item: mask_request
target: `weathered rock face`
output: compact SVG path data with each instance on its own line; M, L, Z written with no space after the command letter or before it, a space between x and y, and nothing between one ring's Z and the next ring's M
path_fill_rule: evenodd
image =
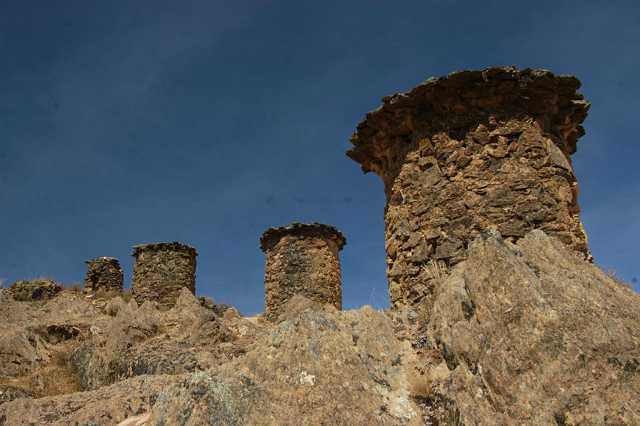
M155 374L178 374L210 368L239 350L232 342L232 333L215 314L213 310L201 306L199 301L184 287L175 306L167 311L157 310L157 304L148 301L139 308L133 300L128 303L119 298L114 298L105 308L106 313L114 317L103 327L94 327L90 336L70 355L70 362L77 374L81 390L93 390L133 376Z
M174 306L183 286L195 294L196 249L177 242L172 243L154 243L135 246L133 253L135 261L132 284L133 295L139 305L147 301L153 301L164 307Z
M58 284L54 281L49 279L37 279L33 280L24 280L18 281L11 285L9 292L15 301L24 301L47 300L52 298L62 290L62 286Z
M0 405L4 403L18 399L27 398L31 398L33 395L28 391L19 387L8 385L0 385Z
M244 356L209 371L193 374L168 389L157 398L149 424L170 424L201 425L205 424L244 425L266 424L273 425L315 425L328 424L351 425L406 424L418 418L416 406L410 396L405 373L405 366L409 360L410 344L400 344L395 337L391 321L382 313L367 307L357 311L339 312L325 304L325 311L305 310L274 326L269 332L259 336L253 348Z
M265 317L271 320L277 319L287 301L297 294L303 295L313 301L331 304L340 310L342 306L341 272L339 257L339 252L346 243L344 236L334 227L321 224L305 224L295 223L285 227L267 229L261 238L261 249L266 253L265 282Z
M85 280L85 290L95 292L99 291L112 292L121 292L123 288L123 272L117 259L109 257L99 257L86 262L87 266L87 272Z
M53 299L36 303L17 302L0 291L0 316L9 320L0 324L0 390L0 425L113 425L125 420L138 425L370 424L393 425L619 425L636 426L640 420L640 295L616 282L560 242L537 230L513 243L494 233L484 233L471 243L463 261L438 276L430 316L409 308L380 312L367 307L340 312L330 304L314 302L297 295L286 303L277 322L241 317L232 308L224 311L223 317L214 316L185 288L172 310L160 310L150 301L140 308L117 297L99 310L92 299L64 291ZM86 391L54 395L36 387L39 382L68 380L74 375ZM73 368L51 367L57 357Z
M465 425L638 425L640 419L640 295L614 281L593 265L567 250L563 244L539 231L532 231L515 245L495 235L483 236L471 244L465 261L455 267L449 276L441 279L436 291L432 314L418 323L425 331L417 335L414 345L423 364L422 377L430 384L419 398L429 404L436 403L443 418L457 417Z
M17 425L37 425L60 426L76 425L89 426L113 426L126 419L149 409L155 402L159 394L169 385L175 383L177 376L156 375L139 377L122 381L115 385L103 387L95 391L69 394L65 395L35 399L19 399L0 406L0 425L12 426Z
M489 70L458 72L441 79L431 79L409 92L385 98L382 107L366 116L352 139L354 146L347 154L361 164L365 172L373 171L383 178L387 199L385 214L385 232L389 285L392 304L416 306L430 310L433 294L433 279L427 267L430 261L442 263L445 267L454 265L465 259L467 246L481 231L496 229L506 238L516 241L532 229L542 229L586 257L590 257L586 236L579 218L577 185L570 158L583 131L580 125L585 118L589 105L577 91L580 84L576 77L557 76L547 71L494 68Z
M22 394L39 397L64 393L78 390L77 381L68 362L69 355L87 335L91 326L100 324L103 318L89 301L77 292L62 289L54 298L33 302L16 301L12 298L3 298L0 290L0 327L0 391L4 392L1 403Z

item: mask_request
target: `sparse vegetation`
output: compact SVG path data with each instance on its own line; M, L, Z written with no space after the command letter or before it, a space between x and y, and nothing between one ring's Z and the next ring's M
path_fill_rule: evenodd
M410 395L415 399L423 399L429 397L432 393L432 389L433 383L429 376L422 373L417 373L410 377L408 381Z
M65 291L67 291L75 293L82 293L83 289L83 285L81 283L73 282L75 283L68 284L64 284L63 286Z
M426 272L428 277L432 280L436 281L440 281L444 280L449 273L449 269L445 262L431 260L423 266Z
M629 283L622 279L615 270L611 269L603 269L606 275L616 283L621 286L628 289L633 291L634 287Z
M133 294L131 289L124 289L120 295L124 302L129 303L129 301L133 298Z

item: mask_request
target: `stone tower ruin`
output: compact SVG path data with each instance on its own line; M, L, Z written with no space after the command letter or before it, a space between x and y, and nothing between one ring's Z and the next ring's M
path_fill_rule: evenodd
M576 150L577 139L585 133L581 125L587 115L589 104L577 91L581 84L574 76L556 75L548 71L506 67L475 71L456 72L441 78L432 78L408 92L383 98L383 105L366 116L351 139L353 146L346 155L361 164L364 173L373 171L382 178L386 195L385 220L385 246L387 254L387 275L392 306L411 305L430 310L430 296L434 289L434 266L451 266L464 259L466 247L480 232L497 229L505 239L515 241L532 229L540 229L564 242L568 246L590 259L587 238L579 217L578 188L570 157Z
M118 259L110 257L98 257L85 262L87 265L87 273L84 281L85 291L96 292L96 291L117 292L121 292L123 288L123 272L120 266Z
M330 304L338 309L342 307L341 273L339 253L346 243L345 237L334 227L318 223L308 224L294 223L288 226L269 229L263 233L260 241L262 250L266 256L265 279L265 317L270 320L277 319L287 301L298 293L316 302Z
M132 284L132 290L135 300L140 304L148 300L157 301L161 306L170 307L174 305L182 288L185 287L195 294L196 251L194 248L178 242L170 243L153 243L134 246L133 254L135 261Z

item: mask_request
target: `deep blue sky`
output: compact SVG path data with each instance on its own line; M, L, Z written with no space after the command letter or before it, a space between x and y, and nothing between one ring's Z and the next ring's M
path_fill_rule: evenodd
M0 0L0 265L0 277L6 281L47 275L66 283L83 281L86 259L103 255L119 257L129 284L132 266L131 246L138 243L180 240L199 249L197 293L237 306L247 314L263 310L263 256L257 244L263 229L295 220L332 223L345 233L349 242L342 253L345 307L387 304L383 241L383 187L377 175L362 175L358 166L344 155L350 135L366 112L379 106L381 96L408 89L427 78L456 70L501 65L544 68L577 75L583 82L582 91L593 104L574 162L581 188L582 215L597 262L630 282L640 280L638 241L640 237L639 99L640 41L640 2L634 1L350 1L23 1Z

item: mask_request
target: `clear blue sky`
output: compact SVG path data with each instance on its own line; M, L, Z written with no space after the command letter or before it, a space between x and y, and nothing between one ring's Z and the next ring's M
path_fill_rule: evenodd
M377 175L362 175L357 164L345 157L350 135L366 112L379 106L381 96L408 89L427 78L458 70L500 65L543 68L577 75L583 82L582 91L593 104L574 162L581 188L582 215L597 262L639 286L640 193L639 142L640 2L634 1L316 1L16 1L0 0L0 276L7 284L19 279L46 275L66 283L83 281L86 259L103 255L120 258L128 286L132 267L131 246L138 243L180 240L198 248L197 292L251 313L263 310L263 257L257 240L264 229L296 220L332 223L344 232L349 242L342 253L345 307L387 304L383 240L383 187Z

